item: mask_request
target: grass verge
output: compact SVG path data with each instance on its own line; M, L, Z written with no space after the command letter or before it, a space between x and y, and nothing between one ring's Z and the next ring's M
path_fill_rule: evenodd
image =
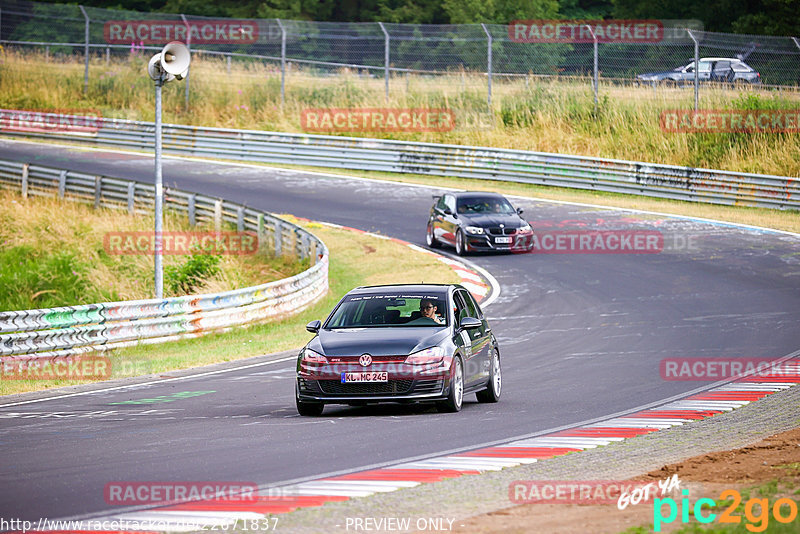
M153 224L151 216L130 216L123 210L94 209L83 203L40 197L23 198L11 190L0 190L0 310L20 310L117 301L153 298L153 256L147 244L141 254L121 254L129 247L113 246L106 236L119 236L122 244L124 236L150 236ZM306 268L306 264L289 256L277 257L259 252L252 254L164 254L165 296L219 292L263 283L294 275ZM211 232L214 226L206 223L192 228L184 215L167 210L164 219L164 232Z
M342 69L333 76L325 76L293 65L285 83L285 103L281 103L281 79L275 64L250 61L235 61L229 72L224 60L193 54L189 107L184 107L184 83L173 83L164 87L163 121L181 124L270 131L303 132L303 110L342 108L423 108L446 109L453 113L457 127L448 132L386 132L374 131L332 132L337 134L551 152L790 176L800 176L800 136L792 133L670 133L661 128L661 112L668 110L690 110L693 106L693 88L652 88L601 84L597 113L588 79L495 79L491 110L487 109L486 75L457 72L446 76L395 76L390 81L390 99L384 100L384 79L364 77L349 69ZM96 56L91 59L88 92L84 94L83 63L78 57L47 57L39 52L0 51L0 108L39 110L97 110L103 117L152 121L154 114L152 81L144 74L148 56L115 57L109 65ZM702 86L701 105L704 110L788 110L800 107L800 92L780 91L757 87L734 88Z

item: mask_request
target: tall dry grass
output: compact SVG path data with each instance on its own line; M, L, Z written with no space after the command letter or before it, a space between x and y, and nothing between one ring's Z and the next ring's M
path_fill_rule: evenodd
M152 255L124 255L105 247L104 236L109 233L128 232L153 232L152 217L128 215L124 210L96 209L79 202L38 197L22 198L18 193L0 189L0 310L40 308L108 301L146 299L154 297L153 280L154 259ZM276 258L259 253L245 256L222 255L219 272L198 285L192 293L224 291L263 283L293 275L303 269L300 263L287 256ZM201 225L191 228L184 215L167 210L164 219L164 231L214 231L209 227ZM185 263L189 257L184 255L164 255L164 269ZM165 282L165 296L176 296Z
M164 121L175 123L247 129L301 132L301 113L306 108L379 107L405 108L446 107L455 113L458 128L446 133L347 133L353 135L554 152L792 176L800 176L800 134L680 134L663 132L658 121L662 110L693 108L693 89L636 87L601 83L598 112L595 117L593 97L588 80L517 79L494 79L492 113L486 114L486 76L460 72L438 77L396 76L390 80L390 101L384 101L384 80L344 69L329 76L290 66L287 78L285 106L280 103L280 76L275 64L234 61L230 73L222 59L194 54L190 79L190 106L184 109L184 82L168 84L164 90ZM40 53L5 51L0 56L0 107L36 109L96 109L107 117L153 121L153 84L145 74L146 56L115 58L110 65L98 57L91 62L89 92L83 95L83 66L79 59L45 57ZM735 89L702 87L701 106L705 109L763 108L800 109L800 93L753 88Z

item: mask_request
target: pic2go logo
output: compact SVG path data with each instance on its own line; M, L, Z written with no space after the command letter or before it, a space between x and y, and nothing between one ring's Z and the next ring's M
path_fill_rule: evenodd
M719 523L727 523L738 524L742 523L742 516L734 514L743 499L737 490L724 490L719 497L720 501L732 500L722 513L718 515L709 511L717 506L717 502L709 498L700 498L691 506L688 498L689 490L683 489L680 507L681 523L689 523L690 512L698 522L705 524L712 523L718 518ZM769 524L770 504L767 498L751 498L745 503L744 514L747 521L746 529L751 532L762 532L766 530ZM654 532L661 532L662 524L668 524L674 522L678 515L678 505L673 498L655 498L653 506ZM772 516L780 523L789 524L797 518L797 504L789 498L779 498L771 508ZM668 511L665 517L665 505Z

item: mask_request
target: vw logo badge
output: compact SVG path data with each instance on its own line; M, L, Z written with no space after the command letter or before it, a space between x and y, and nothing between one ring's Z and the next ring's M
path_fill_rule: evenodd
M370 354L366 353L365 353L360 356L359 361L360 365L364 367L370 366L372 362L372 358Z

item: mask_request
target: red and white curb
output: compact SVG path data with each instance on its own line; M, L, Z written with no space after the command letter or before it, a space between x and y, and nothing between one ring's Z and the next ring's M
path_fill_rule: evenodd
M99 520L126 522L157 522L161 531L188 531L185 525L190 522L232 526L238 521L262 519L270 515L288 513L301 508L322 506L328 502L339 502L380 493L386 493L427 483L532 463L604 445L728 412L779 391L791 388L800 382L800 359L796 358L784 362L773 368L777 370L775 377L747 377L656 407L580 427L484 448L311 481L270 489L270 496L261 496L252 501L199 501L106 517Z
M451 268L461 279L461 285L467 289L479 303L487 305L489 301L483 302L488 297L492 300L498 296L499 286L492 276L481 269L479 274L477 268L472 268L462 261L455 260L406 241L400 239L341 225L295 217L299 221L318 224L333 228L356 232L380 239L392 241L410 248L415 251L431 255Z

